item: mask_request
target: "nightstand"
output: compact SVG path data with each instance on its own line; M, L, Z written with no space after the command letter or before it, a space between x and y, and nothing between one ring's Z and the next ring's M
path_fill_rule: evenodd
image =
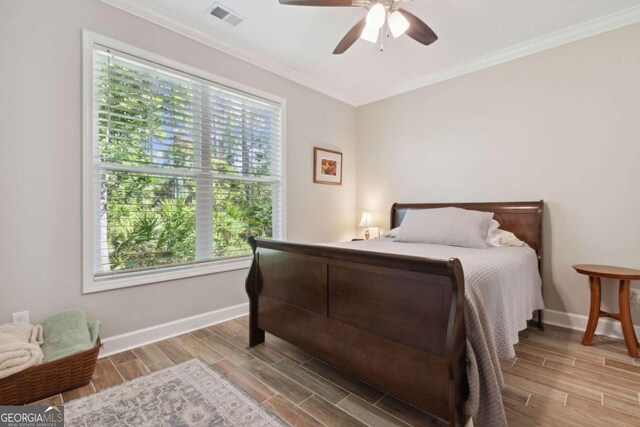
M586 346L590 344L596 329L599 317L609 317L621 322L625 343L630 356L635 358L639 357L638 350L639 345L635 332L630 310L630 303L629 299L630 289L630 281L635 280L640 280L640 270L602 265L588 265L581 264L572 266L578 273L588 275L590 284L591 300L588 324L581 344ZM619 288L619 313L611 313L600 310L601 298L601 278L620 279Z

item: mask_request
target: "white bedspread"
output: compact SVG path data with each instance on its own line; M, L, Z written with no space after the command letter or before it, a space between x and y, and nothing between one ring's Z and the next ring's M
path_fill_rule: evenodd
M492 330L483 332L490 334L494 339L497 355L501 360L515 357L513 345L518 342L518 332L527 327L527 320L531 319L533 311L544 308L541 290L541 280L538 270L538 262L536 252L528 246L518 247L492 247L485 249L476 249L428 244L397 242L392 239L384 238L380 239L332 244L330 246L439 259L459 258L463 267L465 282L465 292L468 298L473 298L474 305L485 312Z

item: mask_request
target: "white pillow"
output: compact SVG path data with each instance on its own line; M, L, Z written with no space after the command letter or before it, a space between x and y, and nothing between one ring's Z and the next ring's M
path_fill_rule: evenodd
M523 246L524 242L519 239L512 233L505 230L499 229L500 225L498 221L492 219L487 233L486 241L487 245L495 247L506 246Z
M400 227L397 227L390 230L386 233L382 236L384 237L391 238L396 238L397 236L398 230L399 232Z
M486 241L487 245L492 246L500 246L499 241L500 237L497 231L500 226L499 222L494 219L492 219L490 223L489 227L485 241Z
M401 242L426 243L473 248L487 248L486 240L489 227L494 214L490 212L483 212L450 207L445 208L408 210L397 234L396 240Z

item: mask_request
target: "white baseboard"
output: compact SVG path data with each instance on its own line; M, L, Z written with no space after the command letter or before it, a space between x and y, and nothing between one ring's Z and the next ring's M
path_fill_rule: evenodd
M570 313L561 312L555 310L545 309L543 312L543 323L562 327L570 329L584 332L586 328L588 320L588 316ZM609 318L600 318L596 330L596 334L617 338L623 338L623 335L620 322ZM640 326L635 325L636 336L640 335Z
M104 357L172 337L190 332L204 327L223 322L249 314L249 303L241 304L205 313L138 330L102 339L103 348L101 349L99 357Z

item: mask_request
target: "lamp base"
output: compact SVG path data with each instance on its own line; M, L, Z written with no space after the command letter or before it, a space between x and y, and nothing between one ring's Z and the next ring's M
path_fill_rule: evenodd
M365 240L369 240L370 236L370 232L369 229L366 229L364 234Z

